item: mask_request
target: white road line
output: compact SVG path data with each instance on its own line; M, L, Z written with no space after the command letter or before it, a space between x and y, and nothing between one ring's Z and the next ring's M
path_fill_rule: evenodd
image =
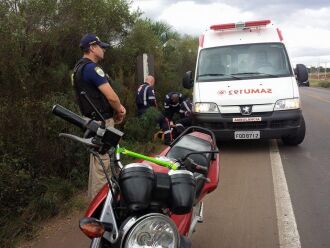
M301 248L300 238L296 223L291 201L290 195L288 189L286 180L280 155L276 140L271 140L270 149L270 157L272 170L274 189L276 208L277 218L277 222L279 234L279 240L280 248Z

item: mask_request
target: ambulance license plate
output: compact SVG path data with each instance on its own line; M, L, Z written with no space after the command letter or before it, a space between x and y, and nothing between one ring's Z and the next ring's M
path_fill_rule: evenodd
M234 133L234 137L236 140L239 139L260 139L260 131L235 131Z

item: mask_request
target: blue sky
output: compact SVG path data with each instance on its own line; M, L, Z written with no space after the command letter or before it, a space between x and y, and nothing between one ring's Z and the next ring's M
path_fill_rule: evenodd
M171 25L177 32L193 35L201 35L210 25L214 24L243 21L269 19L282 30L285 42L293 63L303 63L309 66L315 66L320 65L330 67L330 1L320 0L308 1L304 0L300 1L296 0L270 0L266 1L256 0L252 1L240 0L230 0L216 1L212 0L196 1L153 0L133 0L132 8L142 10L144 16L156 21L164 21Z

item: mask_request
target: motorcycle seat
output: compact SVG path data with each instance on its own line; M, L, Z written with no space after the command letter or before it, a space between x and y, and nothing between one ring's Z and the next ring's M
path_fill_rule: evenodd
M184 136L176 143L174 145L168 152L166 156L167 157L178 160L184 158L188 153L196 151L209 151L213 150L211 144L207 141L203 139L197 137L190 134L188 134ZM193 154L188 157L195 161L194 162L200 165L208 168L210 164L210 162L212 155L211 153L206 153L204 154Z

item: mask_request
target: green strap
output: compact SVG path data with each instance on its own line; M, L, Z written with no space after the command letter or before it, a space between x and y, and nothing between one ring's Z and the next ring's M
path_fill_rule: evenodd
M177 170L179 166L178 164L173 162L160 160L153 157L145 156L145 155L130 151L124 148L121 147L116 149L116 153L120 153L126 155L140 159L146 160L154 163L168 168L173 170Z

